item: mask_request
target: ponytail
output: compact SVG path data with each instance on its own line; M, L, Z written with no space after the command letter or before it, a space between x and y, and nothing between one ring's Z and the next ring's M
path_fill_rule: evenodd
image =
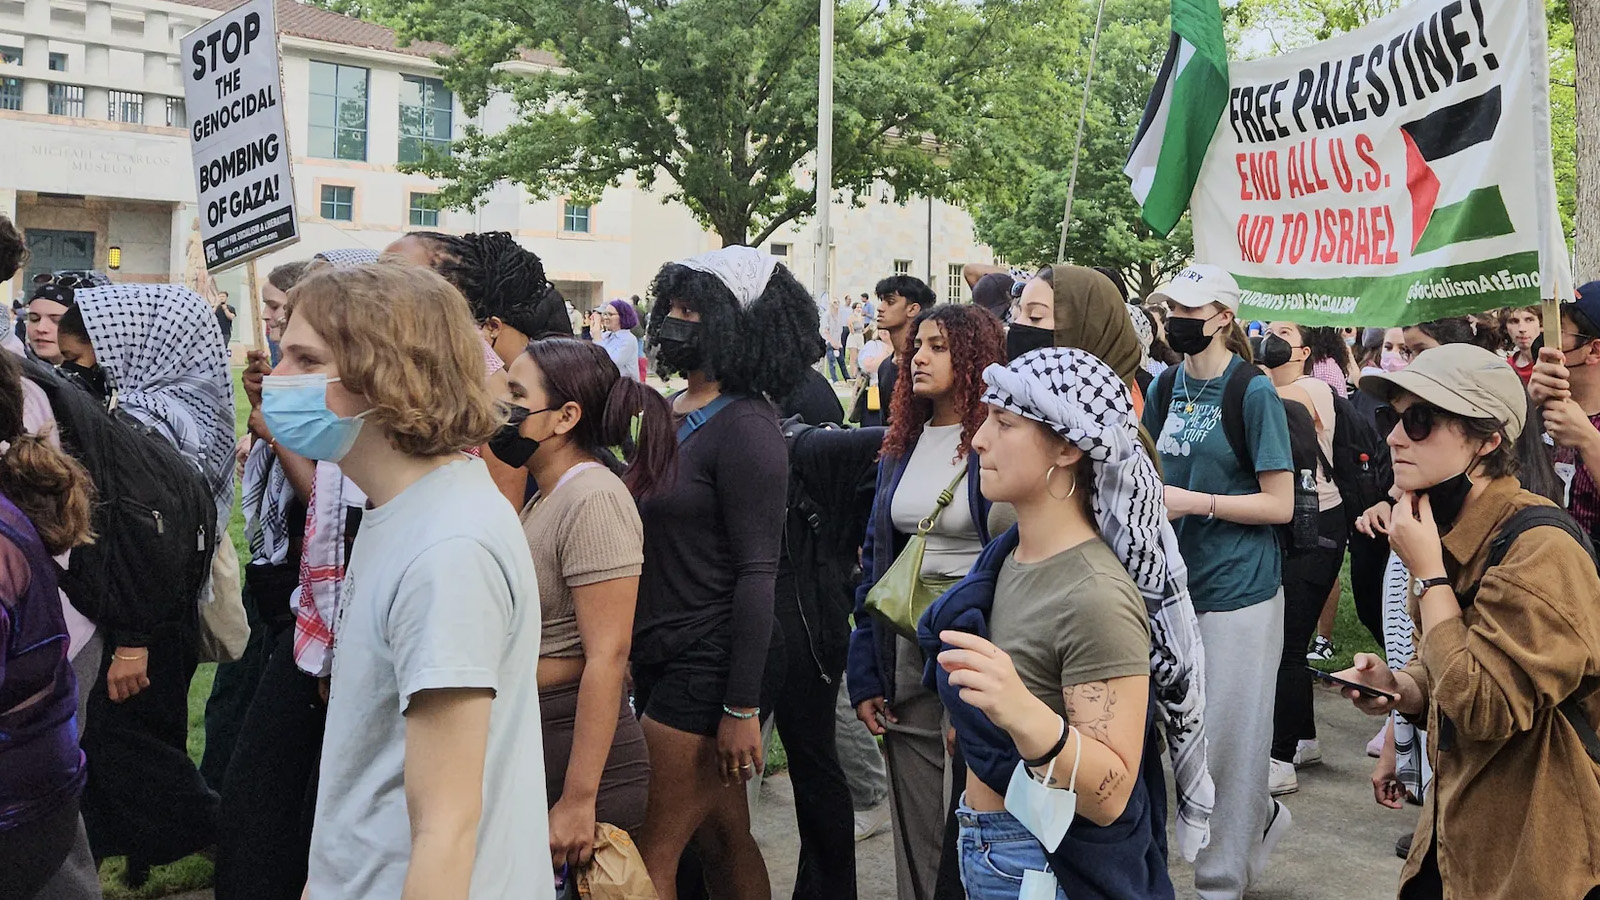
M660 393L640 382L620 376L610 390L601 419L602 438L608 446L618 448L625 470L622 475L625 486L636 499L643 499L668 486L675 472L677 448L676 431L672 423L672 411L669 403Z
M0 460L0 492L12 501L32 523L47 551L53 555L92 542L91 511L92 486L87 473L78 462L49 443L47 434L35 435L26 433L24 426L24 400L19 362L10 354L0 351L0 443L5 445Z
M1225 330L1223 336L1225 346L1233 353L1241 358L1248 364L1254 364L1253 352L1247 334L1235 317L1229 324Z

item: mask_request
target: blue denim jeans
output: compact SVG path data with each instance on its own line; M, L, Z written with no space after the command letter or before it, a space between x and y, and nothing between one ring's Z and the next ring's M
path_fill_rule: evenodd
M959 830L960 875L970 900L1013 900L1020 895L1026 870L1049 872L1050 868L1043 846L1017 819L1007 812L977 812L965 805L964 798L956 813ZM1066 900L1065 893L1057 883L1055 890L1056 900Z

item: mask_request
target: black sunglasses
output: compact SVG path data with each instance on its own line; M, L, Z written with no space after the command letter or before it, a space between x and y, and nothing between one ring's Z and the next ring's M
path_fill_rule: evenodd
M1406 435L1411 441L1420 442L1427 440L1436 426L1441 420L1453 418L1450 414L1436 407L1422 403L1414 403L1402 413L1397 411L1391 406L1381 406L1375 412L1375 420L1381 436L1385 438L1392 433L1397 425L1403 425Z
M39 273L33 277L33 283L36 288L47 285L51 285L68 290L91 286L87 280L74 275L56 275L48 273Z

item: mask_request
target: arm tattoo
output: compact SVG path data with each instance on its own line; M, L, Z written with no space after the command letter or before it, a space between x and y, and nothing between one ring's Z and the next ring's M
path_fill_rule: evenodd
M1111 796L1121 785L1125 781L1127 776L1126 772L1109 771L1093 795L1099 802L1104 803L1109 800Z
M1069 686L1063 689L1068 722L1082 732L1109 746L1109 731L1117 696L1110 691L1107 681L1096 681L1084 684Z

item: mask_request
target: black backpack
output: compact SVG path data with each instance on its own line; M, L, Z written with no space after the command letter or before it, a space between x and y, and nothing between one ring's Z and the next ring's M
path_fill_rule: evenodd
M1226 377L1221 404L1221 423L1224 434L1243 472L1255 472L1254 462L1249 449L1243 410L1244 397L1253 378L1266 377L1256 366L1246 364L1233 367ZM1154 428L1150 429L1153 437L1160 434L1171 406L1179 365L1173 365L1164 370L1155 382L1148 402L1154 404L1157 415Z
M1559 528L1572 537L1585 551L1600 574L1600 560L1596 560L1596 551L1590 538L1566 511L1552 506L1529 506L1515 512L1500 528L1490 547L1485 572L1501 564L1517 537L1535 527L1547 526ZM1592 760L1600 765L1600 736L1586 715L1577 696L1571 694L1558 705L1558 709L1573 727ZM1478 586L1476 584L1457 600L1464 609L1471 605L1475 598Z
M59 572L61 586L77 609L107 632L110 645L146 646L159 626L174 624L197 625L198 598L209 574L216 537L216 507L203 475L167 439L121 410L107 411L95 397L38 360L24 362L24 375L46 393L57 423L63 448L87 470L96 491L91 519L96 541L73 551L69 569Z
M1335 393L1333 397L1335 413L1335 427L1332 444L1332 459L1324 461L1339 489L1347 522L1351 523L1373 505L1389 500L1388 492L1393 480L1391 455L1385 439L1372 422L1349 400Z

